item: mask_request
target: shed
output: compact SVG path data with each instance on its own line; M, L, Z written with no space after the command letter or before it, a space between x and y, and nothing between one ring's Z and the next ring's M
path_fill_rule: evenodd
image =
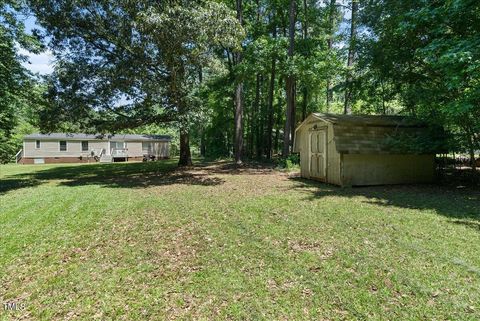
M433 182L435 175L435 151L423 151L408 145L407 141L412 142L428 132L427 126L410 118L401 116L363 116L313 113L306 118L295 130L294 151L300 154L301 177L308 178L343 186L358 186ZM403 145L398 143L402 138L406 138Z

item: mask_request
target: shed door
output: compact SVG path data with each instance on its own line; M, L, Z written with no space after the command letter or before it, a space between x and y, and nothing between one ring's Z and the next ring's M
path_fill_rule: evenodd
M313 131L310 136L310 175L312 178L325 179L326 177L326 129L322 129Z

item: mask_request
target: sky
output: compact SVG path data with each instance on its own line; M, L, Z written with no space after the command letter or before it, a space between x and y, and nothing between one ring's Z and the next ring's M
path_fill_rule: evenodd
M19 53L24 56L28 57L28 61L23 62L24 67L34 73L38 73L41 75L47 75L53 72L53 54L48 50L39 54L33 54L23 49L19 49ZM31 16L26 18L25 25L27 32L29 32L33 29L42 29L37 25L35 17Z

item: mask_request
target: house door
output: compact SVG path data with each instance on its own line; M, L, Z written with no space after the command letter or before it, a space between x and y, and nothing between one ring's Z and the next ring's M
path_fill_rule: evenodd
M326 129L314 130L316 131L311 132L310 137L310 177L325 180L326 178L326 143L327 139L326 134Z

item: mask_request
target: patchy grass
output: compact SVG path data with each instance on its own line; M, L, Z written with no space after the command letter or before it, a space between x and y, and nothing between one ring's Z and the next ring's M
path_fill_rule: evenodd
M0 303L13 302L26 304L26 310L0 312L0 319L82 320L213 319L246 320L348 320L352 319L403 320L479 320L480 314L480 193L474 190L423 186L378 187L343 189L300 179L267 167L255 166L236 169L228 163L203 163L187 170L177 170L174 161L154 163L72 165L0 166Z

